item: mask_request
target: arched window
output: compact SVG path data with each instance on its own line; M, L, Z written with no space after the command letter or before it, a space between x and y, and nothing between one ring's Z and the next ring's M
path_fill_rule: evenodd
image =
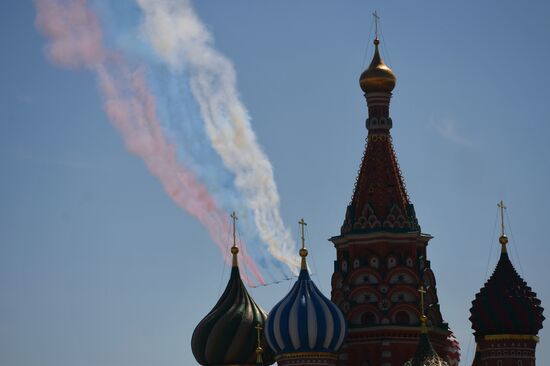
M522 360L518 360L517 362L517 366L523 366L523 364Z
M501 360L497 360L497 366L502 366L502 361Z
M410 323L410 318L409 314L405 311L400 311L396 313L395 318L395 323L399 325L409 325Z
M348 265L346 261L344 261L341 263L341 267L343 272L347 272L348 268Z
M377 324L377 320L375 315L371 312L365 312L362 316L361 320L362 324L367 325L375 325Z

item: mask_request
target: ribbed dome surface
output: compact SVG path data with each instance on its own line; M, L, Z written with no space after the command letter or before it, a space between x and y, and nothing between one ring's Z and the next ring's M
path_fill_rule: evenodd
M255 327L260 324L263 328L267 314L256 304L247 291L241 279L238 266L233 266L228 284L225 290L215 306L201 322L196 327L192 336L192 351L198 363L202 365L256 365L257 331ZM274 363L273 356L263 339L262 344L264 366Z
M517 273L509 259L508 255L504 249L498 263L492 275L472 302L471 315L470 319L476 336L485 335L514 334L536 335L541 328L544 318L540 300L536 298L536 294Z
M328 299L320 292L311 279L307 270L302 268L297 281L287 296L280 301L271 311L266 323L265 335L270 347L274 350L276 355L295 353L302 353L319 352L336 353L342 344L346 331L345 321L342 312Z

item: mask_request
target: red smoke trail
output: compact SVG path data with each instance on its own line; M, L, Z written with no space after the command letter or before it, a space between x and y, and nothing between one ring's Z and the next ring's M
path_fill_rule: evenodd
M132 153L142 158L150 172L160 180L165 190L175 203L197 218L205 227L213 240L225 255L228 244L225 235L231 230L226 213L219 208L204 186L197 181L193 173L185 169L178 160L175 148L165 139L156 115L154 97L148 89L143 69L131 69L121 56L105 49L102 44L102 34L97 17L86 5L86 0L36 0L37 15L36 25L51 41L46 47L47 56L55 63L70 68L85 67L96 72L104 99L106 113L112 122L122 135L127 149ZM265 283L253 260L243 251L241 257L258 282ZM251 280L243 270L243 279L250 284Z

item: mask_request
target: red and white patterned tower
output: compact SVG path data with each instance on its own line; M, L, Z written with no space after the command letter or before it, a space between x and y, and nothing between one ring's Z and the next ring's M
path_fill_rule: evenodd
M421 232L414 210L406 191L394 150L391 136L392 120L389 115L389 105L396 79L391 69L383 62L378 49L379 41L376 36L374 56L370 65L360 78L360 84L367 100L369 117L366 122L368 133L366 146L351 202L348 206L340 235L330 238L336 249L336 259L332 282L332 300L343 310L349 325L349 331L339 356L339 366L400 366L414 354L420 334L420 300L417 289L423 285L427 290L426 297L428 333L433 346L444 359L448 356L450 343L448 338L451 333L443 319L439 308L435 277L430 267L426 249L431 236Z

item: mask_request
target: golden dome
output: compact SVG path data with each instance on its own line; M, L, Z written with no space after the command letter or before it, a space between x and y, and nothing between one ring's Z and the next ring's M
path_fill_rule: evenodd
M360 84L361 88L365 93L378 92L390 92L394 89L396 82L396 78L391 69L385 64L380 56L378 47L379 43L378 39L374 39L375 50L374 55L370 65L369 65L368 69L363 72L360 77Z

